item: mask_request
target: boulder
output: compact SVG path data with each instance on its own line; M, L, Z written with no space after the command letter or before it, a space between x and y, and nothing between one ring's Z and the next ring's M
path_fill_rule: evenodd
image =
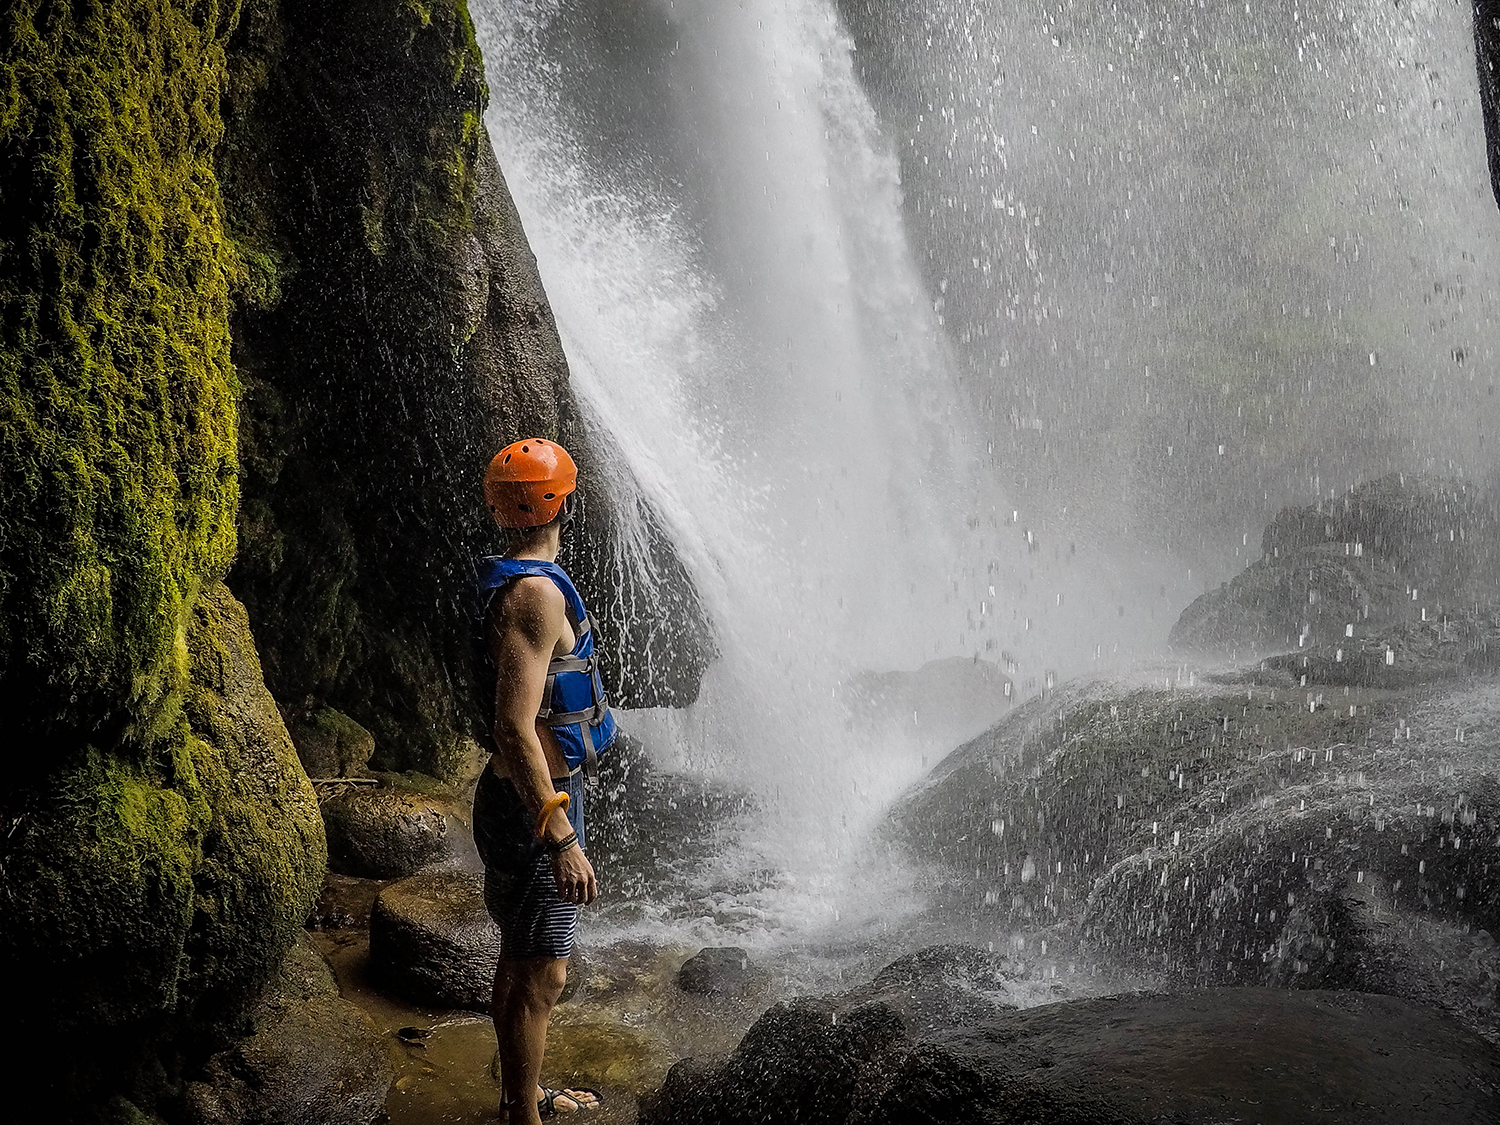
M776 1004L751 1027L738 1047L721 1063L686 1058L672 1067L658 1096L643 1103L640 1115L642 1125L657 1122L679 1125L761 1125L766 1122L796 1122L800 1125L833 1125L846 1120L857 1088L897 1062L909 1043L898 1012L879 1001L839 1012L838 1005L824 998L804 998Z
M1329 640L1310 639L1297 651L1266 657L1263 668L1284 672L1290 681L1302 685L1358 686L1395 689L1493 673L1500 665L1500 606L1485 605L1445 610L1440 617L1356 628L1351 636Z
M366 776L368 763L376 748L373 735L348 716L329 707L322 707L289 725L289 732L309 778L320 779Z
M368 930L370 917L377 897L384 884L380 881L340 875L329 871L307 924L309 930L327 931L346 930Z
M1398 662L1411 659L1440 623L1454 623L1443 658L1452 664L1494 665L1487 652L1500 633L1493 618L1500 595L1500 518L1494 496L1464 482L1407 477L1397 474L1362 484L1339 499L1283 510L1262 534L1262 558L1217 590L1201 596L1182 613L1171 634L1171 644L1182 651L1240 657L1318 646L1326 650L1332 664L1348 659L1341 682L1361 682L1354 676L1367 663L1376 680L1436 678L1442 668L1391 669L1384 652L1394 648ZM1430 624L1431 629L1407 633L1410 626Z
M455 821L468 814L468 803L454 796L394 788L350 787L321 803L328 844L330 869L338 873L365 878L387 879L403 877L454 855Z
M439 873L414 876L392 884L380 892L370 917L370 953L372 974L379 987L415 1003L487 1013L501 944L500 933L483 906L483 877L465 873Z
M22 980L45 981L49 1001L35 1015L45 1036L116 1037L135 1052L166 1028L200 1043L229 1034L298 935L322 880L325 850L316 801L272 699L263 686L244 611L220 583L205 587L188 619L185 641L188 669L177 718L150 756L137 747L89 748L41 789L30 793L3 846L6 893L0 896L0 951ZM58 1053L79 1067L105 1066L120 1048ZM62 1068L64 1085L83 1085Z
M896 962L870 983L839 997L804 998L776 1005L760 1018L727 1059L687 1059L673 1066L659 1095L642 1103L642 1123L757 1125L770 1120L812 1125L895 1125L973 1121L1071 1125L1165 1121L1205 1125L1244 1120L1301 1123L1494 1122L1500 1107L1500 1061L1492 1047L1438 1009L1360 993L1237 988L1073 1000L1024 1009L996 1006L948 1014L932 1027L916 1027L888 1001L869 997L894 985L924 987L957 970L988 977L1002 970L992 957L960 947L936 947Z
M883 1002L899 1014L907 1032L914 1035L982 1020L1019 1003L1017 984L1026 979L1024 966L968 945L946 944L927 948L899 958L881 970L869 984L844 994L843 1003ZM1027 993L1033 997L1040 987L1046 995L1046 986L1026 980Z
M250 1033L229 1048L213 1056L184 1089L182 1120L187 1125L367 1125L381 1113L395 1072L383 1040L368 1016L341 996L330 969L305 937L291 951L250 1016Z
M751 1028L727 1059L686 1059L673 1066L659 1095L643 1107L642 1121L731 1124L784 1120L806 1124L843 1122L858 1090L898 1064L916 1036L992 1017L1013 1004L1008 992L1015 980L1012 965L975 947L948 944L919 951L887 965L873 980L836 995L799 998L774 1005Z
M1250 988L1082 1000L1002 1014L983 1024L934 1035L918 1043L889 1074L872 1075L853 1096L852 1124L879 1125L970 1120L1067 1125L1169 1121L1183 1125L1215 1125L1227 1121L1272 1121L1289 1125L1479 1125L1500 1120L1500 1064L1493 1049L1440 1012L1381 996Z
M893 828L916 852L952 872L951 894L998 927L1049 927L1061 945L1195 985L1260 984L1355 988L1443 1002L1484 1034L1500 1034L1492 977L1500 973L1489 938L1500 932L1500 864L1493 862L1500 831L1500 700L1489 686L1407 694L1354 689L1310 689L1253 679L1180 688L1136 681L1068 685L1024 707L952 755L893 811Z
M752 979L748 955L745 950L737 947L709 947L701 950L681 966L676 976L677 986L685 992L701 995L743 994L751 984Z

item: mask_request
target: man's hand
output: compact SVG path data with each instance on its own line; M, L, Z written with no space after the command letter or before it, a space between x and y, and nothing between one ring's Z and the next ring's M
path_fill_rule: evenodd
M579 847L573 846L562 852L554 854L552 858L553 871L558 893L563 900L578 905L587 905L597 897L598 889L594 870L590 862Z

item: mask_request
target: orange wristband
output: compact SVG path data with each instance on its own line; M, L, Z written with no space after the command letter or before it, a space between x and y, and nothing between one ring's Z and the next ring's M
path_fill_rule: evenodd
M566 809L570 803L570 795L566 792L558 792L545 803L537 818L535 834L538 839L543 838L546 824L553 811L559 808Z

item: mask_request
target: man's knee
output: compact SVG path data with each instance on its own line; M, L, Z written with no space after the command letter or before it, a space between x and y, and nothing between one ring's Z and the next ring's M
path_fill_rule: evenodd
M540 1004L550 1007L556 1003L566 983L567 959L526 958L501 962L501 971L508 979L509 988L521 992L528 1004Z

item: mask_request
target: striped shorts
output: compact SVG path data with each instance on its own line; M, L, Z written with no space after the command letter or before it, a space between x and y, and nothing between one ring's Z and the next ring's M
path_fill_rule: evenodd
M502 933L502 957L510 959L565 959L572 953L579 907L560 898L556 887L550 853L534 836L534 821L511 780L499 778L487 767L476 790L473 821L476 847L485 866L484 900L488 911ZM571 798L566 814L582 848L584 844L583 787L581 772L570 778L553 778L554 790L568 792Z

